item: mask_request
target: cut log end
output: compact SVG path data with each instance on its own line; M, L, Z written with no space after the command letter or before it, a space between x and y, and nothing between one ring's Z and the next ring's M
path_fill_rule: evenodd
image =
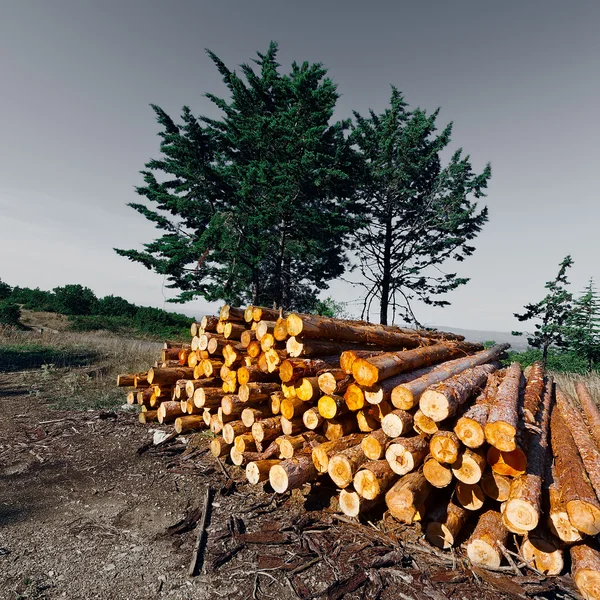
M532 531L537 527L539 520L539 513L533 505L521 499L511 499L507 501L504 511L505 520L513 525L521 531Z
M496 568L500 567L502 557L500 551L487 541L481 539L477 539L470 542L467 547L467 554L472 563L488 567Z

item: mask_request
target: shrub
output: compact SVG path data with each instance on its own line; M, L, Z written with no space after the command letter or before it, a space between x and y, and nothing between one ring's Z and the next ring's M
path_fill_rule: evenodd
M7 325L19 325L21 315L21 311L19 306L12 302L8 302L0 302L0 324Z
M91 315L97 302L97 298L92 290L79 284L70 284L65 286L54 288L54 292L56 307L59 312L68 315Z
M10 296L12 291L11 287L0 279L0 301L6 299Z
M549 349L546 364L548 370L559 372L584 374L588 373L588 367L586 359L573 352L552 350ZM518 362L524 368L538 361L542 361L542 350L530 348L523 352L509 352L505 364L509 364L512 362Z

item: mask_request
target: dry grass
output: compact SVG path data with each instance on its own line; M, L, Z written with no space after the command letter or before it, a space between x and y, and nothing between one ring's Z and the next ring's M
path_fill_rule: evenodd
M584 382L587 386L593 398L598 405L600 405L600 374L595 372L585 375L571 373L555 372L551 372L557 385L566 393L577 400L577 395L575 389L576 382Z
M31 393L47 396L49 402L58 408L70 409L106 408L124 404L125 390L116 388L116 376L121 373L145 371L160 357L161 344L147 341L123 338L104 332L42 332L22 331L12 328L0 328L0 372L18 371L27 382L31 382Z

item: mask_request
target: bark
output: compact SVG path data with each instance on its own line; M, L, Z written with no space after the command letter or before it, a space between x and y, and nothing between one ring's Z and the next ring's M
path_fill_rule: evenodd
M390 489L386 494L385 500L391 515L400 522L411 524L414 520L419 510L427 499L432 489L432 487L423 475L422 471L415 471L400 478Z
M466 510L477 511L483 506L485 500L485 496L479 484L478 483L472 484L467 484L459 481L456 486L456 497L461 506L463 506Z
M150 368L147 375L147 380L149 384L162 385L174 385L179 379L193 379L193 369L186 367L174 367L170 368Z
M439 383L462 372L466 369L490 362L498 360L503 353L509 346L508 344L500 344L489 349L478 352L470 356L463 356L451 362L447 362L431 371L430 373L420 377L409 383L400 385L392 392L392 401L396 407L408 410L418 405L421 396L429 386Z
M597 405L593 399L585 383L579 381L576 385L577 394L580 401L582 411L590 431L596 443L596 447L600 449L600 411Z
M291 421L295 417L300 417L312 406L298 397L290 397L282 400L280 404L280 412L282 416Z
M485 386L489 374L496 370L496 366L492 364L485 364L467 369L462 372L447 379L443 382L425 390L420 399L419 406L422 412L433 420L439 422L454 416L457 412L460 406L481 392Z
M302 416L304 425L310 430L316 430L324 423L325 419L321 416L317 407L311 407L304 412Z
M385 417L386 413L385 411L381 412L380 406L371 406L365 409L357 411L355 414L358 427L361 432L370 433L381 428L381 420ZM388 414L392 411L389 409Z
M331 441L336 440L344 436L357 432L358 430L357 422L354 414L350 413L342 416L338 419L332 419L326 420L323 424L323 431L326 438Z
M544 385L545 368L543 362L536 362L531 366L527 379L527 383L524 394L523 407L523 416L526 422L535 425L538 408L543 396L545 384Z
M367 458L362 450L361 445L357 445L337 453L330 457L327 470L330 477L337 487L344 488L352 483L355 474L363 463L367 462Z
M276 439L279 445L280 454L283 459L289 459L293 457L296 452L311 454L313 447L325 441L324 437L312 431L293 436L283 436Z
M303 401L308 402L319 397L320 393L317 377L304 377L296 383L295 387L296 391L296 395Z
M349 491L345 489L342 489L339 497L339 502L340 510L346 515L350 517L356 517L362 513L372 509L378 503L378 499L373 500L369 500L361 496L356 491Z
M233 444L236 437L246 432L248 428L246 426L241 420L237 420L225 424L223 427L222 436L224 440L227 444Z
M329 460L331 456L352 447L359 445L364 438L364 434L350 434L350 435L331 441L325 442L312 449L312 460L316 469L320 473L324 473L328 471Z
M551 440L552 450L555 460L555 471L557 483L565 503L570 523L581 532L590 535L600 534L600 504L589 481L575 443L571 434L559 411L554 409L551 416Z
M306 339L294 337L289 337L286 342L286 349L290 357L314 357L340 355L347 350L372 351L368 346L342 342L316 339Z
M561 416L568 427L578 450L590 482L599 500L600 500L600 453L591 435L589 430L582 419L582 415L573 405L568 397L558 388L556 390L556 402Z
M424 460L423 469L423 474L429 483L436 488L445 488L451 484L453 477L452 471L450 467L439 462L429 454Z
M430 520L426 528L425 537L432 545L444 550L448 550L454 546L461 531L470 513L462 507L451 500L447 505L441 504L436 505L432 511L428 516Z
M348 411L348 408L344 397L338 396L322 396L318 402L318 409L320 414L326 419L331 419L339 417Z
M219 418L218 414L211 414L210 418L209 425L211 432L216 435L220 434L222 432L224 425L223 421Z
M296 435L306 430L305 429L302 417L298 417L291 420L286 419L283 415L280 420L282 433L285 435Z
M368 387L361 388L363 390L366 401L372 404L378 404L384 401L391 402L393 390L398 386L407 383L430 373L435 367L429 366L406 373L402 373L384 380L378 384Z
M277 416L278 417L272 417L258 421L253 424L251 429L254 439L259 443L273 440L280 435L282 431L281 424L281 417Z
M454 431L463 444L470 448L480 448L485 442L485 433L484 429L487 422L489 408L489 404L481 403L472 406L457 420Z
M274 382L252 382L239 385L238 395L242 403L265 401L269 399L272 393L280 391L280 385Z
M354 362L360 358L363 359L368 359L383 354L383 351L374 349L372 350L347 350L341 353L340 358L340 369L346 374L351 375Z
M219 319L221 321L225 321L244 322L244 309L232 307L226 303L220 310Z
M546 531L538 528L536 531L532 531L523 541L520 548L521 554L527 563L539 571L546 575L560 575L564 567L563 551L559 540L552 536Z
M572 566L572 576L579 591L585 600L600 600L600 553L597 549L586 543L582 543L572 547L570 551Z
M419 436L405 438L398 438L391 440L386 449L385 457L393 471L399 475L404 475L418 468L422 463L429 450L427 438Z
M256 326L255 333L257 341L262 341L263 337L264 337L268 334L272 334L275 328L276 324L276 320L260 320Z
M508 499L512 480L508 477L491 471L484 474L481 480L480 485L486 496L492 499L500 502L504 502Z
M461 442L453 431L440 430L433 435L429 443L429 450L431 454L438 462L446 464L452 464L457 460L461 447Z
M474 531L467 543L467 554L472 563L486 567L498 568L501 564L503 555L501 550L501 546L505 545L508 535L508 531L503 525L500 513L493 511L487 511L480 516Z
M279 372L281 380L285 383L294 383L304 377L312 377L316 376L318 372L330 368L339 368L339 356L332 356L315 359L288 359L283 361L280 366Z
M410 350L393 353L387 353L368 359L357 359L352 366L354 379L361 385L370 386L395 375L459 357L469 353L470 348L463 343L453 342L420 347ZM392 394L392 402L394 398Z
M224 395L221 399L221 408L224 415L231 416L233 415L239 417L243 411L248 405L240 400L239 396L235 395Z
M250 452L256 451L256 444L254 439L251 433L243 433L236 436L234 440L234 445L236 449L241 453Z
M248 383L271 382L276 382L279 378L278 374L274 373L266 373L260 370L260 369L256 364L251 366L243 366L239 368L237 372L238 382L241 386Z
M373 500L385 493L397 479L397 475L393 471L386 460L365 461L355 475L353 482L354 488L359 495L366 499Z
M373 460L379 460L385 458L385 450L389 439L382 428L371 433L362 440L361 446L368 459Z
M211 332L216 331L217 325L219 321L219 316L206 315L202 317L200 324L201 329L205 332Z
M460 481L467 484L474 484L481 481L487 463L484 451L476 451L466 448L458 457L456 461L451 465L451 469L454 476Z
M437 423L422 413L423 412L419 409L413 414L413 427L416 432L422 435L434 435L439 429Z
M180 403L176 401L166 401L161 403L157 413L157 417L160 424L168 423L173 421L184 414L181 410Z
M207 379L191 380L187 380L185 387L186 394L188 398L193 398L195 390L199 388L212 387L218 387L220 382L218 378L205 378Z
M486 439L488 443L500 450L506 452L514 451L517 447L518 405L522 379L522 372L519 363L513 363L508 370L496 393L496 399L489 412L485 430Z
M278 493L283 493L288 490L296 488L316 478L318 474L317 470L314 465L311 456L303 456L286 460L272 467L270 471L269 478L272 488Z
M140 423L144 424L152 422L157 422L158 420L157 410L148 410L139 413L138 418Z
M351 376L346 374L342 369L330 369L318 375L318 386L322 393L330 395L332 394L339 395L343 395L345 392L348 386L353 380Z
M510 531L532 531L537 527L541 517L541 499L543 478L546 471L546 463L549 453L549 438L550 414L552 410L553 394L553 382L549 380L543 394L543 402L539 410L539 432L532 433L528 446L527 463L527 472L512 482L508 498L504 511L505 523ZM539 400L535 406L535 399L530 401L529 410L535 410L534 415L538 413ZM537 380L531 377L537 373L532 369L530 373L530 380L537 385Z
M197 388L194 393L194 403L196 407L200 408L204 407L209 408L213 408L221 406L222 398L225 395L222 389L223 388L216 387L212 388Z
M179 434L186 433L192 431L196 431L205 428L205 424L203 419L201 415L187 415L175 419L174 427L176 432Z
M281 463L281 461L276 459L269 459L265 460L260 460L249 462L246 467L245 471L248 482L254 485L266 480L269 479L269 474L272 467Z
M225 457L229 455L232 445L226 443L220 438L215 438L210 441L209 447L210 451L214 457L219 458Z

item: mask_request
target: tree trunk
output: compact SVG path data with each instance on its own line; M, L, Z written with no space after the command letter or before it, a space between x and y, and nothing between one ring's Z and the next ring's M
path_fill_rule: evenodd
M315 467L319 473L324 473L328 471L329 460L331 456L354 446L359 445L365 436L364 434L350 434L350 435L331 441L325 442L312 449L312 459Z
M543 362L535 362L530 369L524 394L523 409L523 416L526 422L532 424L536 422L537 411L543 395L545 386L544 382L545 370Z
M303 422L307 429L312 430L316 430L324 423L325 419L321 416L317 407L311 407L302 414Z
M500 502L504 502L508 499L512 480L508 477L491 471L484 474L481 480L480 485L486 496L492 499Z
M251 429L254 439L259 443L273 440L282 433L281 422L281 417L277 416L257 421L253 424Z
M461 447L461 442L453 431L440 430L433 435L429 443L429 450L431 454L438 462L446 464L452 464L457 460Z
M271 394L280 391L280 385L274 382L252 382L239 385L238 395L242 403L265 401L269 399Z
M386 492L397 479L397 475L393 471L386 460L366 461L361 467L355 475L353 482L354 488L359 495L366 499L373 500Z
M248 463L245 471L248 482L254 485L266 480L269 479L270 471L272 467L281 463L281 460L275 459L268 459L266 460L259 460Z
M454 428L455 433L464 445L470 448L480 448L485 442L485 435L484 430L487 420L490 405L482 403L483 404L476 404L471 407L458 419Z
M371 433L362 440L361 446L368 459L373 460L379 460L385 458L385 451L389 438L381 428Z
M357 444L330 457L327 470L330 477L338 488L344 488L352 483L355 474L363 463L367 462L367 458L362 450L361 445Z
M404 475L418 468L422 463L429 450L429 445L426 438L419 436L407 438L398 438L391 440L386 450L385 456L393 471L399 475Z
M368 387L361 388L364 394L365 400L372 404L378 404L384 401L388 402L392 401L393 390L398 386L409 382L428 374L437 367L429 366L406 373L402 373L384 380L378 384Z
M342 369L332 369L318 374L318 382L319 388L323 394L332 395L330 394L343 395L349 385L353 380L351 375L346 375Z
M422 413L423 412L419 409L413 414L413 427L416 432L422 435L433 436L439 429L437 423Z
M193 379L193 369L186 367L172 367L170 368L150 368L148 371L147 380L149 384L160 385L174 385L179 379Z
M350 413L342 416L338 419L325 420L323 424L323 431L325 436L328 440L333 441L358 431L357 421L354 414Z
M324 437L312 431L308 431L296 436L283 436L277 439L279 446L281 456L285 459L289 459L293 457L297 451L301 451L301 453L311 453L313 447L325 441Z
M427 540L433 545L444 550L448 550L454 546L461 531L470 513L459 505L451 501L447 505L441 504L436 505L432 512L427 516L430 520L427 526L425 535Z
M580 400L581 408L591 433L595 441L597 449L600 449L600 411L597 405L592 398L590 393L585 383L579 381L576 385L576 389L579 400Z
M570 399L558 388L556 390L556 402L562 418L568 427L578 450L591 484L599 500L600 500L600 453L588 429L582 419L582 415L571 403Z
M234 445L237 450L242 453L256 451L256 443L251 433L243 433L236 436L234 440Z
M348 350L341 353L340 358L340 367L343 372L348 375L352 375L352 369L354 362L360 358L363 359L368 359L383 354L384 352L380 350Z
M461 405L481 392L485 385L489 374L496 370L496 366L491 364L485 364L470 368L436 385L425 390L420 399L419 406L422 412L433 420L439 422L454 416Z
M270 471L269 478L272 488L278 493L284 493L285 491L299 487L317 477L318 473L311 456L303 456L286 460L272 467Z
M472 563L486 567L498 568L501 564L503 555L500 547L505 544L508 537L508 531L503 525L500 513L495 511L490 510L482 514L479 519L474 531L467 543L467 554Z
M563 553L559 541L544 530L539 529L532 532L524 539L520 549L523 557L527 563L546 575L560 575L564 567Z
M390 489L386 494L385 500L391 515L400 522L411 524L421 507L427 499L432 489L432 487L423 475L422 471L415 471L400 478Z
M600 552L587 543L582 543L572 547L570 551L572 566L572 576L579 591L585 600L600 600Z
M479 484L478 483L472 484L467 484L459 481L456 486L456 497L458 501L466 510L477 511L483 506L485 500L485 496Z
M181 410L180 402L174 401L167 401L161 403L158 409L157 413L157 417L160 424L168 423L173 421L184 414Z
M346 515L350 517L357 517L358 515L371 509L378 503L378 499L373 500L369 500L361 496L356 492L343 489L340 491L339 502L340 510Z
M400 409L396 409L390 413L384 416L384 417L381 421L381 427L388 437L395 438L408 434L413 429L413 416L409 413Z
M517 447L518 405L522 379L522 372L519 363L512 363L497 391L495 403L491 406L485 428L486 441L499 450L506 452L514 451Z
M314 359L288 359L283 361L280 366L279 373L282 382L287 383L294 383L304 377L314 377L321 371L331 368L339 368L339 356L332 356Z
M175 431L179 434L186 433L192 431L197 431L205 428L205 424L203 419L201 415L187 415L175 419L174 427Z
M600 534L600 504L588 479L576 445L570 432L559 411L554 409L551 416L551 439L552 449L555 459L555 470L558 487L564 499L570 522L581 532L590 535Z
M392 393L392 403L398 408L402 408L408 410L418 405L421 396L429 386L436 384L462 372L466 369L487 363L487 362L496 361L509 346L508 344L501 344L469 356L456 359L451 362L447 362L431 370L431 372L414 380L409 383L402 384L396 387Z
M430 455L429 455L424 459L423 470L423 474L429 483L436 488L445 488L451 484L453 476L450 466L442 464Z
M220 321L229 321L243 323L244 321L244 309L232 307L226 303L220 310L219 317Z
M460 481L467 484L473 484L478 483L482 479L486 464L485 452L481 451L476 451L466 448L458 457L456 461L451 465L451 469L454 476Z

